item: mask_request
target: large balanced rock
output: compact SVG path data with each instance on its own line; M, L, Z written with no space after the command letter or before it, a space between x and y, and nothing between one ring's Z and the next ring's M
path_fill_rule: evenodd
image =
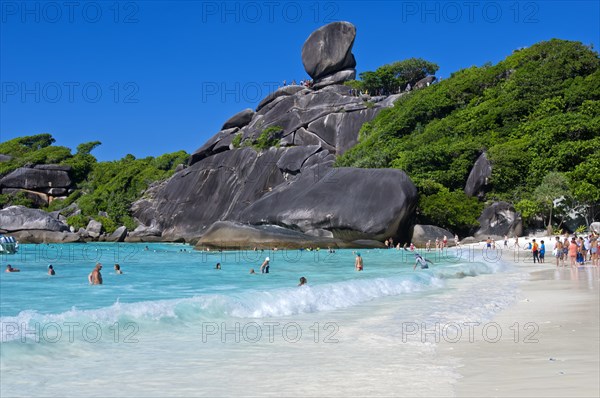
M32 209L21 206L11 206L4 209L0 210L0 229L9 232L25 230L39 230L59 232L69 231L68 226L55 218L50 213L37 209Z
M480 224L480 228L476 232L474 237L478 239L483 239L489 236L493 239L503 239L504 235L513 236L520 236L522 233L522 220L520 214L516 211L512 205L506 202L496 202L484 209L478 220Z
M63 169L33 168L22 167L17 169L0 179L0 188L19 188L29 190L41 190L47 188L67 188L71 186L72 182L68 174L68 172Z
M307 73L315 80L317 80L325 76L334 74L345 69L355 69L356 63L352 50L356 34L356 28L350 22L333 22L318 29L311 34L305 42L302 49L302 62Z
M314 173L306 172L293 181L282 185L246 208L240 217L240 221L252 224L274 224L305 232L313 230L323 230L332 232L333 237L347 241L362 239L382 240L391 236L406 240L406 232L412 220L417 200L416 188L404 172L393 169L373 169L335 168L323 172L323 176L316 182Z
M415 246L420 247L424 247L428 241L435 242L436 238L442 241L445 235L448 240L448 246L454 246L454 234L446 229L432 225L426 225L416 224L413 229L413 232L411 241Z
M466 183L464 191L467 196L477 196L481 198L485 195L485 190L492 173L492 167L490 162L487 157L486 153L484 151L476 161L470 173Z

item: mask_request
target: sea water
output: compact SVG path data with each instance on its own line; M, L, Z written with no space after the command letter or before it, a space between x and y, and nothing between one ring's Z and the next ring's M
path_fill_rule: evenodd
M452 386L458 378L455 359L439 355L436 349L442 340L456 341L465 338L465 324L473 330L515 300L518 283L523 276L507 263L508 253L469 248L456 248L420 253L435 263L425 270L413 270L414 252L378 249L360 250L366 267L361 273L354 270L355 250L325 251L275 250L267 251L201 252L182 244L99 244L22 245L17 255L1 257L2 269L9 263L22 272L0 274L0 395L5 396L231 396L315 396L380 395L409 396L452 395ZM87 278L97 262L102 263L103 285L90 286ZM270 274L260 274L260 266L266 256L270 258ZM57 270L54 276L46 274L49 263ZM116 274L112 265L119 263L124 274ZM297 286L302 275L309 281L306 286Z

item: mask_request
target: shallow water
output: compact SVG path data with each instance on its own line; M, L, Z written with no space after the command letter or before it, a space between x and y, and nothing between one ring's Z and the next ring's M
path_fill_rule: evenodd
M413 271L414 255L409 252L393 250L360 250L366 266L364 272L354 272L354 253L350 250L327 251L197 252L187 245L169 244L146 244L88 244L84 245L22 245L19 255L1 258L3 268L7 261L22 272L0 274L0 311L1 333L0 368L2 374L1 395L112 395L122 396L175 395L179 396L252 395L386 395L407 396L450 395L457 376L454 360L436 354L435 336L423 334L420 327L486 320L513 301L521 275L494 255L476 250L464 249L425 253L435 263L430 269ZM103 264L103 286L89 286L86 277L98 260ZM266 256L271 258L270 274L249 275L250 267L257 271ZM111 266L117 261L125 274L117 276ZM48 263L53 264L57 274L51 277L46 274ZM308 286L297 287L300 276L308 278ZM218 261L223 269L213 269Z

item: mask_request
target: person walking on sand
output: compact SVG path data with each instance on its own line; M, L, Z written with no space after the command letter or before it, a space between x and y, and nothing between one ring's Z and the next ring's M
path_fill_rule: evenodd
M539 254L539 260L537 260L541 263L545 263L545 244L544 240L542 240L540 241Z
M539 255L539 246L535 239L533 239L532 242L532 246L531 248L533 256L533 262L535 263L537 262L535 261L540 262Z
M99 263L97 263L94 269L88 276L88 280L90 284L95 285L99 285L103 283L102 276L100 270L102 269L102 265Z
M555 257L556 257L556 265L558 268L560 262L563 257L563 245L561 241L559 236L556 236L556 240L553 252ZM564 260L563 258L562 264L564 267Z
M360 254L361 253L356 253L355 266L356 271L362 271L363 269L363 260Z
M508 236L506 235L504 235L504 247L507 248L508 248Z
M270 258L268 257L266 257L260 268L261 273L269 273L270 263Z

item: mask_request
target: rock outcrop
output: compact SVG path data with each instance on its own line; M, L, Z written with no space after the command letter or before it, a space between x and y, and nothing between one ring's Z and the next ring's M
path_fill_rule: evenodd
M490 206L485 208L478 220L480 224L480 227L473 236L477 239L484 239L489 236L493 239L502 239L506 234L510 237L522 235L522 220L520 214L516 211L512 205L506 202L495 202Z
M410 225L416 207L417 195L416 189L406 174L400 170L386 169L333 168L318 170L319 165L315 165L292 181L281 185L246 208L239 217L240 221L254 225L267 224L278 225L318 236L329 236L347 241L366 239L382 240L390 236L408 239L403 229Z
M91 219L93 220L90 220L86 228L86 230L89 236L93 238L97 238L101 235L103 230L103 226L101 222Z
M109 242L124 242L125 239L127 235L127 228L124 226L120 226L122 227L117 228L113 233L106 237L106 241Z
M41 210L28 208L23 206L11 206L4 209L0 210L0 229L8 232L12 232L24 230L43 230L57 232L70 231L67 225L54 218L51 214Z
M253 117L255 112L251 109L246 109L236 114L226 121L220 130L225 130L233 128L241 128L247 125L251 121Z
M69 175L71 166L47 164L48 165L37 165L29 167L21 167L9 173L0 179L0 193L11 195L15 195L19 194L30 200L35 207L41 207L46 206L56 198L61 198L67 195L73 183Z
M492 166L485 152L483 152L476 161L470 173L466 183L464 191L467 196L476 196L482 199L486 192L486 186L488 185L488 181L492 173Z
M399 170L332 168L336 156L343 153L357 143L360 129L364 123L370 121L384 108L391 107L400 95L385 97L357 97L348 87L338 84L355 77L355 60L351 50L357 30L348 22L337 22L325 26L311 34L303 46L302 58L306 71L316 82L311 88L293 85L280 88L260 101L255 112L249 109L240 112L223 124L222 128L192 155L188 167L175 173L172 178L151 188L132 207L133 214L141 225L127 236L126 241L178 240L197 241L199 245L222 247L251 245L289 247L324 246L380 246L382 240L391 236L398 240L408 240L416 205L416 189L406 174ZM265 150L265 137L272 147Z
M435 249L435 242L436 238L442 241L444 236L446 236L448 240L448 246L454 246L454 234L446 229L437 226L431 225L427 225L415 224L413 231L411 241L415 246L420 247L424 247L428 241L431 241L431 247Z
M42 190L54 188L67 188L71 186L72 182L67 171L63 166L55 166L60 168L56 169L48 168L53 165L40 165L45 167L36 166L35 168L22 167L17 169L0 179L0 187L5 188L18 188L30 190Z
M305 42L302 49L302 61L305 69L309 76L317 82L324 77L332 75L343 70L355 69L356 63L352 50L356 34L356 28L350 22L333 22L318 29L311 34Z

